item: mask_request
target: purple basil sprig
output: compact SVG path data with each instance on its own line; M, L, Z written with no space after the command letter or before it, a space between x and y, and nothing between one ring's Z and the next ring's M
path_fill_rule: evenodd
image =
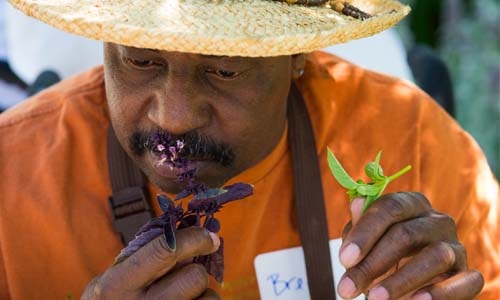
M175 236L174 229L180 229L192 226L203 227L212 232L217 233L220 229L220 222L214 215L227 203L253 195L253 187L245 183L238 183L220 188L210 188L201 183L195 181L196 169L187 170L189 160L183 151L184 147L183 141L173 139L170 135L158 132L150 136L146 147L165 164L170 164L177 169L181 170L178 175L178 180L187 184L185 188L172 200L168 196L161 194L157 196L158 203L163 212L160 216L153 218L146 224L140 228L135 237L121 252L115 260L115 264L122 261L134 253L143 246L160 235L164 234L170 247L175 248ZM206 269L219 283L223 281L224 267L224 260L223 256L224 242L221 236L219 250L211 254L195 257L192 262L202 264ZM194 197L188 202L187 210L183 209L182 204L175 205L175 201L185 198L191 195Z

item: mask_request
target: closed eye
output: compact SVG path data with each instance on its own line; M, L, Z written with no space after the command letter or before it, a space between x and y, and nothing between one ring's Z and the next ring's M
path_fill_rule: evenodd
M219 69L208 69L207 68L206 73L212 74L224 80L229 80L233 79L237 77L242 73L238 72Z
M129 57L125 57L123 58L126 64L130 65L135 68L143 70L148 69L159 66L163 65L162 64L152 60L148 60L134 59Z

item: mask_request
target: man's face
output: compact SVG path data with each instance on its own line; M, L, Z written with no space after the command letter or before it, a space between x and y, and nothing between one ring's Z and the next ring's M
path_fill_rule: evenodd
M105 44L105 83L111 119L120 143L153 183L165 191L175 193L182 189L183 184L179 183L176 176L179 171L160 164L154 154L144 145L150 135L157 132L169 134L184 141L192 152L190 165L198 171L196 177L198 181L214 187L221 185L230 178L254 165L271 152L283 134L286 117L286 103L291 81L296 70L303 65L303 55L263 58L220 57L132 48L113 44Z

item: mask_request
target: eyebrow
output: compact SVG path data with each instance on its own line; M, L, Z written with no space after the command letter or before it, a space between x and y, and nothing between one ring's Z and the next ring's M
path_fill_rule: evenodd
M184 53L186 54L190 54L198 56L202 59L209 61L213 61L215 63L232 63L249 62L245 57L237 56L225 56L211 55L192 53ZM132 53L139 51L144 51L149 52L156 55L162 55L162 52L170 52L163 50L148 48L142 48L134 47L123 45L117 45L121 48L126 51L130 51ZM177 51L169 51L173 53Z
M225 59L230 60L235 59L239 59L242 57L232 56L224 56L210 55L193 53L192 54L201 56L201 57L209 59L218 59L216 60ZM156 53L161 53L162 51L162 50L146 48L135 48L149 51ZM132 46L131 48L133 48Z

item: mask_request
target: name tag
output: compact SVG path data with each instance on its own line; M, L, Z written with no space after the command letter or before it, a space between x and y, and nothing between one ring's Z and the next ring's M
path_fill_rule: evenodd
M261 300L276 300L280 299L293 300L310 300L303 250L301 246L292 248L265 253L259 255L255 258L254 263L259 289ZM331 261L334 277L333 285L337 287L339 281L345 270L339 260L339 251L341 244L341 238L329 241ZM366 296L360 295L354 300L364 300ZM338 293L336 298L341 299Z

